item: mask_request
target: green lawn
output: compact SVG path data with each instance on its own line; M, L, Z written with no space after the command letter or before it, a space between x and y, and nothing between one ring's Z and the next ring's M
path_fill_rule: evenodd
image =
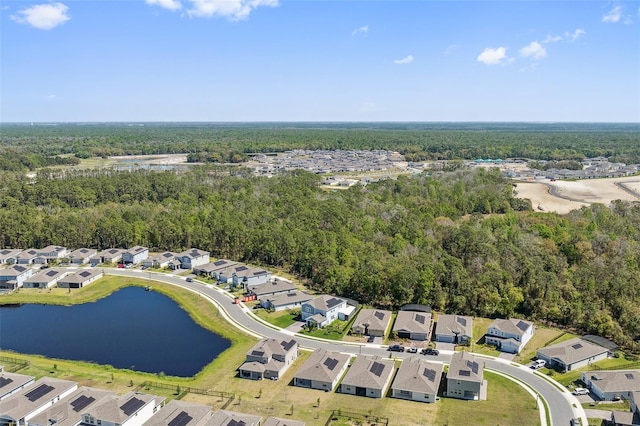
M294 323L300 319L300 310L287 310L276 312L269 312L264 309L258 309L253 312L260 318L275 326L282 328L286 328Z
M527 364L535 358L536 350L542 347L557 343L576 337L576 335L571 333L566 333L561 330L553 328L541 327L536 327L535 334L525 346L523 350L513 360L522 364Z
M323 328L317 328L310 331L306 330L300 331L300 334L321 338L333 340L342 340L347 331L345 329L348 323L344 321L338 320L334 320L332 323Z

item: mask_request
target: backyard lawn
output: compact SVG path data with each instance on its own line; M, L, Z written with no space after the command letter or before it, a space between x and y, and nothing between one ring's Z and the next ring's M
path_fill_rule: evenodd
M257 309L253 311L258 317L277 327L286 328L291 325L300 320L300 310L287 310L276 312L269 312L264 309Z

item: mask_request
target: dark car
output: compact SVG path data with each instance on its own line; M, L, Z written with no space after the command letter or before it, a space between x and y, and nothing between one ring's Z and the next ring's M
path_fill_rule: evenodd
M373 343L375 341L375 337L373 336L369 336L367 340L368 343Z
M396 345L393 345L389 346L389 351L400 352L404 352L405 350L404 346L395 344Z
M421 354L426 355L439 355L439 351L437 349L429 348L425 348L421 350Z

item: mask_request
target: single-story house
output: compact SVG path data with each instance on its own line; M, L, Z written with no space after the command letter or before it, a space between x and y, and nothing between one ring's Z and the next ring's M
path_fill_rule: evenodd
M239 264L237 262L225 259L218 259L218 260L201 265L193 269L195 273L202 275L206 275L213 279L219 279L219 273L224 270L229 269L229 270ZM231 273L228 274L231 275Z
M391 320L392 315L391 311L376 309L361 309L351 328L351 332L354 334L382 337L386 336Z
M80 265L84 264L89 263L91 258L97 255L97 250L88 248L79 248L70 253L68 256L70 263Z
M91 388L83 386L32 418L28 422L29 426L75 426L80 424L82 420L82 411L86 410L90 410L92 406L96 404L104 397L108 395L115 395L115 392L99 389Z
M260 426L261 422L261 416L252 415L241 413L225 410L217 410L209 420L203 426Z
M267 418L263 424L263 426L305 426L306 424L305 422L296 420L288 419L284 419L271 416Z
M632 411L628 411L612 410L611 412L610 425L617 426L640 426L640 413Z
M311 300L316 297L297 290L292 292L278 294L274 296L268 296L260 299L260 304L263 308L272 310L277 312L288 309L294 309Z
M432 318L431 313L410 311L399 311L396 318L393 328L393 330L399 338L424 341L430 339L432 327Z
M12 424L18 426L24 426L28 424L29 420L37 415L53 404L59 401L77 389L77 383L70 381L47 377L43 377L37 381L32 385L25 388L20 392L14 394L3 400L0 404L0 424Z
M70 253L66 247L51 245L47 246L42 249L38 250L40 255L45 258L47 262L64 259Z
M0 264L13 264L17 263L17 256L23 251L20 249L4 249L0 250Z
M103 277L104 274L102 270L82 270L66 276L58 281L57 287L62 288L81 288Z
M640 392L640 370L603 370L601 371L587 371L581 373L580 379L591 392L601 400L611 401L621 398L630 401L634 392Z
M169 263L175 260L177 255L175 253L168 251L161 253L148 257L142 261L143 267L150 268L163 268L168 267Z
M144 423L144 426L191 426L202 425L213 416L212 408L207 405L192 403L174 399L169 402L165 405L154 415Z
M344 320L348 320L355 309L355 307L348 305L346 300L338 297L327 295L322 295L302 304L301 311L302 320L310 326L314 325L320 328L324 327L337 319Z
M583 367L600 360L606 359L608 355L608 349L580 338L574 338L569 340L539 349L536 353L537 358L546 361L547 367L556 367L564 371L571 371Z
M267 283L263 284L249 286L248 293L255 296L259 299L270 296L274 296L279 294L286 293L296 290L296 286L291 283L292 282L276 279Z
M136 265L140 263L149 257L149 249L145 247L139 246L135 246L130 248L122 254L122 259L123 263Z
M141 425L146 421L150 419L159 409L165 398L152 395L135 392L130 392L122 396L116 395L106 395L94 404L82 410L81 410L83 425L100 426L114 425L127 426Z
M116 263L120 261L125 251L124 249L116 248L109 248L111 249L106 249L100 252L94 257L90 258L90 263L93 267L100 263L109 264Z
M17 255L16 254L16 259L15 263L19 265L28 265L36 263L45 263L46 261L44 257L40 255L39 251L33 248L31 248L21 252Z
M175 258L180 261L180 265L181 269L191 269L197 266L203 265L209 262L210 256L210 252L197 249L198 248L191 248L193 249L186 250L180 253Z
M271 279L271 273L261 268L250 267L246 265L242 265L235 268L232 277L233 286L238 287L242 286L247 292L250 286L262 285L269 282Z
M69 272L65 269L53 269L45 269L35 274L23 281L23 288L39 288L44 289L52 287Z
M416 358L410 358L402 361L392 385L391 384L392 397L421 402L427 402L431 403L436 401L443 373L444 365L440 363L436 363Z
M468 316L454 315L440 314L438 318L435 329L435 341L440 342L453 343L458 344L471 342L472 336L472 317Z
M15 264L10 267L2 269L0 269L0 289L9 289L14 290L22 286L24 281L33 275L34 271L33 269L26 267L22 265Z
M486 400L487 390L487 381L483 379L483 374L485 365L483 361L468 352L457 352L452 355L447 375L447 387L446 396L454 398L470 400Z
M351 357L345 354L334 352L330 352L324 349L319 349L314 351L304 364L299 368L294 377L293 385L296 386L322 390L327 391L332 391L335 387L347 368Z
M358 355L340 384L340 392L353 395L370 397L375 398L382 398L385 394L393 376L395 369L395 362L389 359L385 359L379 356L368 356Z
M258 343L246 353L246 361L239 369L239 377L257 380L265 378L276 380L281 377L297 358L298 354L298 343L295 339L279 341L274 339L265 338Z
M0 374L0 401L14 394L19 392L26 387L34 383L35 379L33 376L24 375L15 373L6 372L2 371Z
M512 319L496 319L491 323L485 336L485 343L497 346L498 350L509 353L519 353L531 338L535 332L535 328L532 322L524 320L511 318Z

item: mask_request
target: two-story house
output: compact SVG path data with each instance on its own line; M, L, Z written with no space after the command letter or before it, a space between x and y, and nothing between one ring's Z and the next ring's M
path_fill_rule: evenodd
M337 319L346 320L355 308L349 309L346 300L338 297L327 295L321 295L302 304L301 311L302 320L309 326L314 326L321 328L329 324Z
M495 319L488 328L485 340L486 344L496 345L498 349L503 352L514 353L519 353L526 344L531 338L535 332L535 328L532 322L519 319Z
M464 352L457 352L452 355L447 375L447 391L446 396L454 398L470 400L486 400L487 390L487 381L483 379L483 374L485 365L483 361L469 353Z
M296 340L292 339L288 341L281 341L274 339L267 338L262 340L246 353L246 360L239 369L239 377L257 380L265 378L275 380L279 379L298 357L298 344Z

